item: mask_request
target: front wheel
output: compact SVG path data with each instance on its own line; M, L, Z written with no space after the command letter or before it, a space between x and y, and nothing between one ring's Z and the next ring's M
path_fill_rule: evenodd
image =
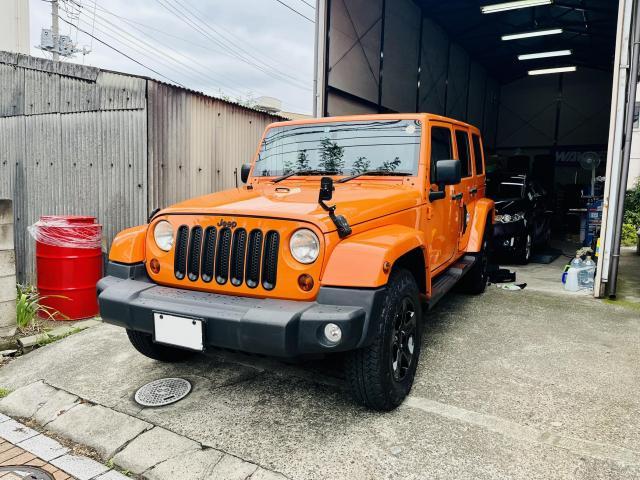
M372 345L350 353L346 360L346 376L351 391L356 401L369 408L381 411L389 411L400 405L411 389L414 380L420 352L422 329L422 314L418 288L414 277L408 270L400 269L392 272L387 286L387 290L378 324L378 332Z
M127 334L131 344L138 352L152 359L170 363L182 361L194 356L195 352L191 351L159 344L154 342L151 335L145 333L127 329Z
M533 246L533 238L531 233L527 232L525 235L524 242L518 254L516 259L519 264L525 265L530 262Z

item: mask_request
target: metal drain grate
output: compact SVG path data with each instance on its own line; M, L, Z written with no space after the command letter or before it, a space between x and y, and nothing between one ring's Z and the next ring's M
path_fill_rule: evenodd
M4 478L7 478L25 480L54 480L54 477L47 472L39 468L24 466L2 466L0 469L0 475L10 474Z
M134 397L136 402L141 405L147 407L155 407L167 405L177 402L189 394L191 390L191 384L186 380L179 378L165 378L156 380L145 385L138 389Z

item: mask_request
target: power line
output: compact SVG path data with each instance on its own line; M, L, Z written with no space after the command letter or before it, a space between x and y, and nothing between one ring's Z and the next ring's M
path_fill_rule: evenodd
M275 79L286 82L298 88L306 90L311 90L307 87L301 85L282 75L282 73L277 71L273 72L258 64L235 51L229 45L227 40L227 45L226 45L203 29L201 26L196 23L184 13L171 3L164 0L155 0L170 13L204 36L223 49L223 51L226 49L231 50L231 54L238 59L256 68Z
M75 25L63 18L59 17L62 21L77 28L80 31L111 49L122 55L135 63L169 81L184 88L187 88L180 83L166 76L152 68L144 64L128 55L115 47L112 46L106 42Z
M230 30L219 24L213 27L210 22L205 22L204 20L208 15L196 7L191 3L185 0L183 0L183 5L188 6L199 15L191 15L197 18L208 28L222 37L225 38L224 34L217 32L216 28L221 30L226 33L226 35L233 38L233 40L239 45L235 45L230 39L226 39L243 52L249 55L254 59L262 63L272 69L277 69L275 65L271 65L263 60L263 58L269 58L272 63L280 65L282 67L284 66L291 67L291 65L285 65L280 61L261 52L257 52L255 47L253 45L246 43L244 39L235 34ZM242 47L239 43L245 43L249 51ZM250 52L251 51L255 51L258 56L258 58ZM283 72L282 73L292 78L297 78Z
M305 15L292 7L281 0L275 0L279 3L288 9L305 19L312 23L315 23L315 21Z
M232 86L213 76L208 73L204 73L200 70L201 64L189 57L171 48L164 47L169 51L190 63L190 65L173 56L166 53L160 53L154 45L142 39L137 37L100 15L95 15L101 25L112 32L128 41L137 44L142 44L142 47L147 46L146 51L151 50L152 55L156 55L169 60L186 68L186 72L192 72L198 75L200 79L208 83L214 82L223 86L227 89L242 97L243 93ZM140 32L152 40L156 40L135 27L132 27ZM189 75L184 72L176 70L182 75ZM233 82L229 79L226 79L227 82ZM83 15L87 16L89 15L83 12ZM134 40L130 40L126 37L128 37ZM113 28L109 28L110 24Z
M317 8L316 7L307 1L305 0L298 0L300 1L306 5L313 9Z

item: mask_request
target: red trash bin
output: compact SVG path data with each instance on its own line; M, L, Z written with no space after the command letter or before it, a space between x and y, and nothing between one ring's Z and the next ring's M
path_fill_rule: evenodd
M58 312L55 316L55 320L76 320L96 316L98 312L96 285L102 274L103 264L101 246L102 225L97 224L95 217L83 216L42 216L38 222L29 229L36 240L36 252L37 286L39 293L43 298L40 303Z

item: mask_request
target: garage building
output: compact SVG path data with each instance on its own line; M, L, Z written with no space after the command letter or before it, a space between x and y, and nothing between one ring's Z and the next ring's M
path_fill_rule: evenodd
M319 0L317 14L315 113L320 116L401 112L429 112L459 119L477 126L483 132L488 170L517 171L529 174L549 191L553 203L554 233L586 243L601 236L601 248L595 295L615 294L616 250L619 246L620 185L626 186L629 154L624 144L625 114L634 103L636 82L629 82L633 67L631 47L637 7L633 0L481 0ZM586 222L586 208L604 212L596 221Z

